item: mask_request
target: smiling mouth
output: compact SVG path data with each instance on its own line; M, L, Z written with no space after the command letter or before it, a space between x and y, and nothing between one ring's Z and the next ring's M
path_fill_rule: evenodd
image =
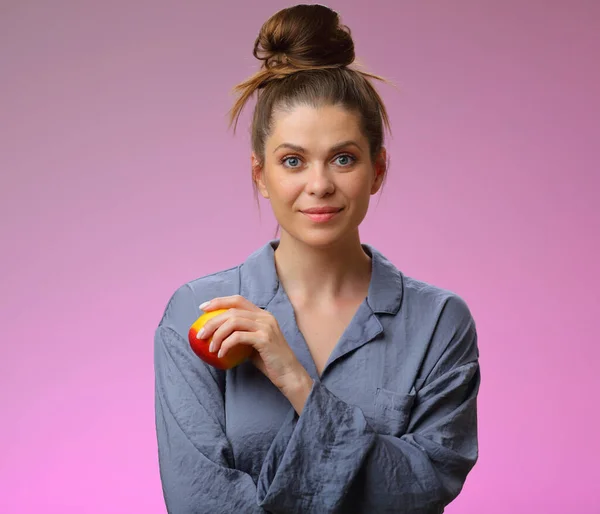
M310 212L300 211L313 222L322 223L329 221L339 214L343 209L332 211Z

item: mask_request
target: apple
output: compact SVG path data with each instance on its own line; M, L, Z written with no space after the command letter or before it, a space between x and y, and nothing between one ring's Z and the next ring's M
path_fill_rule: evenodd
M213 336L207 339L198 339L197 334L208 320L227 311L227 309L218 309L216 310L203 313L191 326L188 333L188 339L191 347L195 354L208 364L222 370L230 369L240 364L250 357L253 351L252 346L239 344L232 347L227 351L226 355L221 358L217 357L217 352L213 353L209 351L209 346Z

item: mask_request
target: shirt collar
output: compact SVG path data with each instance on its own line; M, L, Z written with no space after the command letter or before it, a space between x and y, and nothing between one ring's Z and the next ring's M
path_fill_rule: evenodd
M242 265L240 269L240 279L241 283L240 294L262 309L266 308L275 295L279 286L279 281L276 270L274 258L274 253L280 240L272 240L251 254ZM372 274L367 297L367 302L373 312L395 314L399 311L403 295L403 275L388 259L372 246L367 244L362 244L363 249L372 257Z

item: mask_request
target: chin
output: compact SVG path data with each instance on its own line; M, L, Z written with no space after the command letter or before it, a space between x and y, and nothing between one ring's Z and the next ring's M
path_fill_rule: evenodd
M286 231L292 238L305 245L314 248L325 249L336 245L348 237L350 231L339 228L324 229L308 229L302 228L302 229L290 231Z

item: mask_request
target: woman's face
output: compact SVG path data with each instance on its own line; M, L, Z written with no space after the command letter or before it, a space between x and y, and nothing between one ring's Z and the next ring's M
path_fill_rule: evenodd
M323 106L318 108L300 105L290 110L277 110L273 116L273 130L265 145L265 159L262 167L252 153L253 172L260 194L269 200L282 230L294 238L312 246L324 247L349 237L358 235L358 227L367 213L370 197L379 190L384 176L386 161L384 148L374 164L371 160L368 141L361 132L357 115L340 106ZM332 212L325 214L313 214L309 210L323 208Z

